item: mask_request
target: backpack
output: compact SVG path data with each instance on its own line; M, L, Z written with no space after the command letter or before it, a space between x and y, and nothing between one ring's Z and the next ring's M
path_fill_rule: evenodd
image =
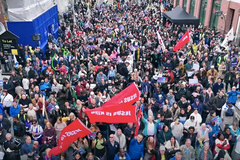
M232 108L228 107L228 109L226 111L225 116L227 117L235 115L234 114L234 110Z

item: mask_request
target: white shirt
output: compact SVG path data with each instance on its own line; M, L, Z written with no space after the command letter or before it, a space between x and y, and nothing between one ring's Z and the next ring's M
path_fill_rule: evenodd
M13 96L12 95L8 93L6 96L2 95L1 98L2 104L6 106L4 107L10 107L12 104L13 100Z
M27 78L23 78L22 83L24 91L25 90L29 90L29 80Z
M153 121L152 123L148 122L147 135L154 135L154 126L155 128Z

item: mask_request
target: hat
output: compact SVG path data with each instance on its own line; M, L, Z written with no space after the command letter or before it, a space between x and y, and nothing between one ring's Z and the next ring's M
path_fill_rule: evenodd
M59 106L57 105L54 107L57 109L59 109Z
M182 95L181 98L184 97L182 98L186 98L186 96L184 95Z
M51 94L56 94L56 92L54 91L52 91Z
M199 103L199 99L197 98L195 99L196 103L198 101Z
M227 104L232 104L232 102L228 101L227 100Z
M91 92L90 95L94 95L94 92Z
M214 66L212 64L211 69L214 69Z
M8 80L8 78L4 77L3 80Z
M165 148L162 144L159 148L159 150L164 151L165 151Z

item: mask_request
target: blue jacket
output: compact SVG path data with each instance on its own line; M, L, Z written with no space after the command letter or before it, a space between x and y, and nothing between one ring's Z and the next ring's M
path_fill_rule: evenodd
M133 138L130 143L129 148L129 153L128 153L132 160L133 159L137 159L144 158L144 146L143 141L139 144L137 140L134 138Z
M176 160L176 158L174 157L169 160ZM182 157L181 160L183 160Z
M124 160L131 160L131 159L127 152L125 152L126 159ZM114 160L119 160L118 154L120 153L116 154Z
M3 111L3 107L1 102L0 105L0 114L1 112L3 116L5 116L5 112Z
M199 102L198 106L196 103L196 101L195 99L195 104L194 102L191 106L194 108L192 109L197 109L199 114L202 114L203 108L202 104Z
M101 77L105 78L104 79L104 81L108 80L107 76L103 73L101 76L98 72L96 79L96 82L100 83L101 81Z
M209 137L212 137L214 133L216 138L219 132L219 126L217 124L213 126L211 126L212 130L212 132L209 132Z
M240 92L238 91L231 91L227 93L229 95L228 100L230 102L235 104L237 100L237 95L240 95Z
M17 104L17 108L16 108L13 106L10 107L10 116L13 117L17 116L20 112L21 108L19 104Z
M216 82L213 86L213 91L215 95L216 95L216 94L218 91L223 89L224 88L224 84L222 82L220 85L217 83Z
M142 93L144 94L146 92L151 92L152 87L151 86L148 82L142 82L141 86L142 84Z

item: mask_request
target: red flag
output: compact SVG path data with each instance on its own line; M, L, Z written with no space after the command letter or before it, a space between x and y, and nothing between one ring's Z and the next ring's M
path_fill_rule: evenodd
M131 105L137 101L139 100L140 95L139 91L137 87L133 82L132 84L113 97L103 105L102 106L102 107L115 105L115 104L119 105L117 104L131 104Z
M181 38L174 48L173 51L176 51L180 49L187 43L190 41L189 30L187 30L187 31Z
M113 123L136 123L136 106L131 104L127 104L125 105L114 105L102 107L97 108L93 109L85 109L85 112L89 118L91 124L92 123L98 122Z
M58 144L58 146L51 149L49 153L49 156L54 155L58 155L68 149L70 144L77 140L78 138L82 138L91 133L91 131L78 119L77 119L74 121L69 125L63 129L59 137Z
M134 136L135 138L138 134L138 132L140 124L139 125L141 117L142 107L140 107L140 109L138 111L137 119L137 123L135 123L136 127Z

